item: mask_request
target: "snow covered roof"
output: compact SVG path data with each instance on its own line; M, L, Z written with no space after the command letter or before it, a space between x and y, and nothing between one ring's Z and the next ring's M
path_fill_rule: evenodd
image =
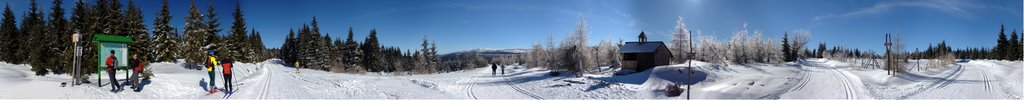
M660 41L651 41L647 42L642 42L644 43L636 42L627 42L619 49L619 53L652 53L657 51L657 50L660 46L664 46L664 43Z

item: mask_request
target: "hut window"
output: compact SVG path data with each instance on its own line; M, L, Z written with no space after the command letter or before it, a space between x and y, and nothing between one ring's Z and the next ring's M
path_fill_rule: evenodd
M636 55L636 53L625 53L627 54L623 54L623 60L636 60L637 53Z

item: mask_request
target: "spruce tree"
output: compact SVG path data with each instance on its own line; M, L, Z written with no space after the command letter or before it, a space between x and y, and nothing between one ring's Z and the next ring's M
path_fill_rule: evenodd
M1022 53L1020 44L1016 30L1013 30L1011 33L1009 41L1007 41L1009 49L1007 49L1009 55L1008 60L1017 60L1021 58L1022 57L1021 54Z
M213 2L210 2L207 7L207 14L203 15L205 18L206 24L205 30L206 36L210 42L204 47L209 47L206 49L214 49L216 57L223 58L220 60L231 59L238 59L237 56L239 55L230 55L230 52L238 52L230 50L226 45L234 41L228 41L228 36L223 36L219 34L223 29L219 29L220 25L215 9Z
M383 70L382 65L384 61L384 60L381 56L380 52L381 52L376 35L377 34L376 29L371 29L370 33L367 37L363 42L364 42L361 48L363 53L365 54L361 57L365 59L362 59L363 67L367 68L368 71L374 72L378 72Z
M100 13L96 16L100 19L97 20L100 29L101 29L99 33L104 34L109 34L123 36L129 35L125 32L123 32L125 27L122 24L124 19L122 15L121 6L119 0L112 0L108 1L104 0L99 0L97 5Z
M782 40L782 52L783 52L785 57L784 60L784 61L788 62L793 61L797 60L796 59L795 51L791 49L791 46L789 45L788 36L788 32L784 32L784 36Z
M155 36L150 45L154 45L153 50L155 57L155 61L161 62L168 61L175 61L182 56L179 55L179 43L178 34L173 30L177 30L173 26L169 25L170 21L173 17L169 13L168 0L163 0L161 10L156 17L153 23L153 27L152 31Z
M261 38L262 37L260 32L255 31L255 29L254 28L251 32L252 34L250 38L250 44L254 46L252 46L254 50L252 51L258 56L254 58L256 59L252 59L251 62L260 62L265 60L268 59L268 56L266 52L266 48Z
M38 9L35 0L30 0L30 7L24 16L22 23L22 32L28 39L28 46L21 47L20 52L25 52L17 54L28 54L28 62L32 66L31 70L35 72L35 75L40 76L44 75L49 74L48 69L52 69L55 65L50 64L49 60L53 53L49 49L48 40L48 32L46 32L46 27L42 12Z
M295 36L294 32L295 33L293 29L291 29L290 28L289 33L281 47L280 53L279 54L280 58L284 60L285 63L286 61L286 65L295 67L292 64L294 63L296 59L294 55L295 55L294 51L295 47L294 46Z
M1004 26L1002 25L1001 24L997 42L997 43L993 50L993 55L992 55L994 59L1003 60L1005 60L1009 54L1008 55L1006 51L1008 45L1008 41L1004 32Z
M330 63L334 56L332 52L331 47L333 47L331 43L332 39L330 37L329 33L323 33L325 34L319 42L319 51L320 59L318 59L320 64L320 69L326 71L330 71Z
M313 42L309 26L307 24L303 24L302 28L297 32L297 37L296 41L292 41L296 43L296 56L298 64L300 68L309 68L310 66L310 62L314 59L313 50L312 44Z
M236 61L249 62L253 55L249 54L247 49L248 45L247 44L248 40L246 34L248 33L246 28L246 24L239 4L237 3L234 11L232 14L234 21L231 27L228 43L226 47L231 48L225 53L229 53L230 57L236 59Z
M185 54L186 63L189 66L195 66L202 63L207 54L208 46L210 44L210 38L217 38L215 37L209 37L207 27L205 24L203 16L200 12L195 6L194 0L189 7L189 15L185 17L184 38L183 50L180 54ZM197 67L191 67L194 68L199 68Z
M96 49L98 42L93 42L91 37L95 34L98 29L96 20L99 18L96 14L95 7L91 7L87 5L81 0L76 2L72 12L70 23L72 30L72 32L79 33L81 37L79 41L85 42L85 45L82 46L82 52L81 58L97 58L97 53ZM80 69L81 70L80 75L87 75L94 72L98 68L96 64L81 64ZM98 59L80 59L79 62L96 62ZM68 53L67 57L73 57L73 53ZM83 76L81 80L86 81ZM71 66L69 63L67 66Z
M19 45L15 43L21 43L21 39L16 35L19 35L19 31L16 22L15 16L11 10L9 4L7 4L4 9L3 14L3 18L0 22L0 39L4 39L0 44L0 50L8 52L0 52L0 59L5 62L13 63L19 59L23 59L24 58L19 58L17 53L18 49L17 49Z
M350 71L354 69L356 70L360 70L363 69L358 67L362 64L361 60L362 56L363 58L361 49L359 47L359 43L356 42L353 38L353 31L351 26L350 25L348 32L348 34L343 47L342 46L343 56L344 56L343 61L346 67L346 69Z
M318 24L316 17L313 17L311 24L312 27L310 31L310 40L311 40L309 45L312 46L308 49L310 49L313 56L312 62L309 62L314 66L310 66L314 68L323 70L323 69L327 68L326 60L327 58L326 48L328 43L326 39L322 37Z
M50 19L48 25L49 32L48 30L49 37L45 40L48 40L50 48L47 48L51 51L49 57L50 62L54 67L50 70L56 73L65 73L66 71L71 69L71 66L67 66L71 61L70 56L63 56L69 53L73 53L72 51L68 51L71 44L70 42L72 33L69 31L68 22L65 18L64 10L61 6L63 2L60 0L54 0L51 8Z
M150 49L150 40L149 42L150 37L146 27L144 23L141 8L135 4L134 5L134 0L129 0L127 12L127 16L125 18L126 31L129 37L131 37L134 41L129 44L129 51L134 52L131 54L138 54L140 60L146 62L150 61L151 55L152 53Z

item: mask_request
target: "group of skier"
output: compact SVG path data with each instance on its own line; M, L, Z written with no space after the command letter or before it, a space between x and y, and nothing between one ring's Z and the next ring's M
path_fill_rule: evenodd
M209 77L209 82L208 86L209 86L213 89L211 89L207 92L213 93L218 92L218 88L216 87L215 80L216 75L215 72L215 68L219 65L220 65L224 81L223 89L227 92L230 93L234 88L232 80L232 74L233 60L229 59L222 60L218 62L218 60L216 59L214 50L210 49L212 50L208 50L208 56L206 60L204 65L208 73Z
M135 92L141 91L141 87L139 83L139 77L140 73L144 72L145 66L143 62L138 58L137 54L133 54L128 64L129 68L133 70L133 74L129 78L129 82L127 83L132 85L130 88ZM124 90L119 81L115 77L116 70L119 63L117 59L115 51L111 50L110 52L110 56L108 56L105 62L106 68L111 84L112 89L109 91L116 92Z
M216 60L215 53L212 49L208 51L208 56L206 60L203 64L209 76L209 81L208 86L212 88L206 91L212 93L218 92L219 89L223 89L227 92L231 92L234 88L232 80L232 74L233 60L229 59L221 60ZM115 75L119 65L118 59L115 51L111 50L110 52L110 56L107 57L105 62L106 68L107 73L110 81L111 87L111 92L118 92L124 90L121 83L117 79ZM145 69L145 63L138 58L137 54L133 54L128 64L129 68L133 70L132 74L129 78L129 83L125 83L133 85L130 88L137 92L141 91L141 87L139 83L139 76ZM215 69L220 66L222 72L224 83L223 88L217 88L215 82L216 78Z

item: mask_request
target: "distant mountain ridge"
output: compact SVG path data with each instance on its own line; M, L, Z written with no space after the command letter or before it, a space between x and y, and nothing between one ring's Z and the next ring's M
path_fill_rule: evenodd
M457 51L445 54L443 54L439 56L441 60L446 60L444 61L458 59L464 55L473 54L477 54L488 60L494 58L494 57L507 56L522 54L523 54L530 51L530 49L520 48L503 49L489 48L476 48L478 49L465 50Z

